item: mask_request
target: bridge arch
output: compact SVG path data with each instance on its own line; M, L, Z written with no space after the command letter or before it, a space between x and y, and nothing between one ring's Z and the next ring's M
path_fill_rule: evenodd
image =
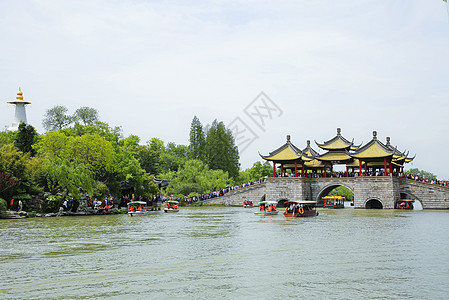
M290 200L283 198L282 199L278 199L277 201L277 205L275 205L279 208L280 207L285 207L285 202L290 201Z
M383 209L384 205L380 199L376 198L371 198L366 201L365 202L364 207L367 209Z
M348 185L340 183L334 183L327 185L324 187L319 191L315 200L319 204L323 204L323 202L322 197L326 196L334 189L340 186L342 186L346 188L352 192L354 195L354 191L353 188Z

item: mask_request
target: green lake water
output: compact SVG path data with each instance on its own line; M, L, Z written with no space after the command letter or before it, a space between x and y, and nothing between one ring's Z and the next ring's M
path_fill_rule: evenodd
M319 217L287 219L282 215L263 217L254 215L255 209L213 207L209 208L182 208L178 214L166 214L159 212L143 217L120 215L77 217L33 218L22 220L0 220L0 299L34 299L38 298L69 299L103 298L114 299L264 299L306 298L321 299L449 299L449 211L415 211L344 209L336 210L319 210Z

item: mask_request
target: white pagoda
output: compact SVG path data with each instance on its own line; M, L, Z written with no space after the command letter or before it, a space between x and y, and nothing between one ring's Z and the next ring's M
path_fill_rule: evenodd
M15 103L15 115L14 120L12 124L8 129L10 131L17 131L19 126L21 122L27 123L27 120L25 106L27 104L31 104L31 102L23 100L23 95L20 88L17 94L16 100L7 102L14 105Z

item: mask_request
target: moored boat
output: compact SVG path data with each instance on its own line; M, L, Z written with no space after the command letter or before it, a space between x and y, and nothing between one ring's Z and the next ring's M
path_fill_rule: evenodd
M277 203L276 201L261 201L259 204L259 211L255 212L254 213L254 214L259 215L277 215L279 212L276 207Z
M326 197L322 197L323 203L323 208L333 208L335 209L340 208L344 208L344 205L345 197L341 196L324 196Z
M284 214L285 217L311 217L316 216L319 214L316 210L316 206L317 202L315 201L287 201L289 202L285 202L286 208Z
M413 210L414 208L414 204L413 206L414 200L410 199L402 199L397 201L396 200L395 207L396 209Z
M164 212L169 213L174 213L179 212L178 203L178 201L170 200L168 202L167 200L167 205L164 209Z
M128 203L128 215L131 216L135 216L148 215L149 212L146 206L147 205L146 202L140 201L134 201Z
M249 200L245 200L243 204L243 207L246 208L250 208L254 206L253 203L253 201Z

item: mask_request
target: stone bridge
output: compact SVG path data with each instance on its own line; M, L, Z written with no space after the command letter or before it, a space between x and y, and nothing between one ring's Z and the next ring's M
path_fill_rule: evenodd
M257 205L261 199L276 201L295 200L310 200L322 202L321 198L327 195L330 191L339 186L343 186L354 192L354 208L394 208L394 203L400 199L412 199L420 201L424 209L449 209L449 188L433 184L390 176L368 177L363 177L321 178L268 178L266 182L250 186L232 191L224 196L209 200L208 203L214 203L232 206L241 206L244 200L251 200Z

